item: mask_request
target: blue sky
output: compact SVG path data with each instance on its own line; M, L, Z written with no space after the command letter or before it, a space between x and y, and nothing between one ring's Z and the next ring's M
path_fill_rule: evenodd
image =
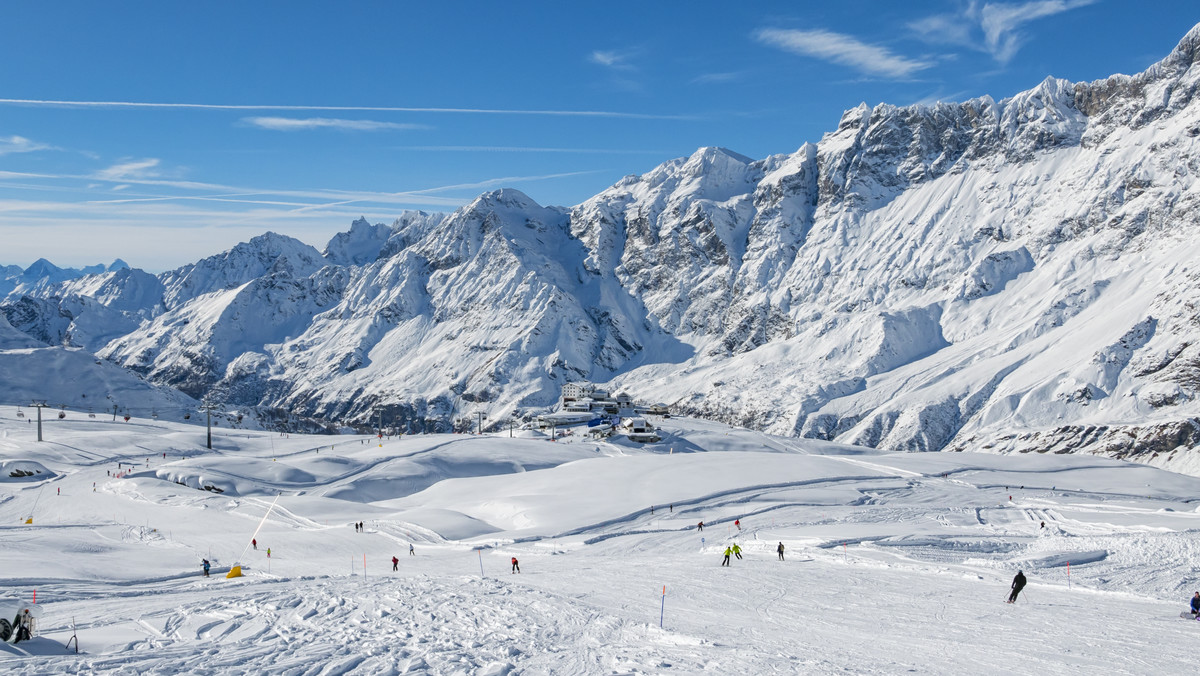
M542 204L574 205L629 175L706 146L723 146L752 157L789 152L835 128L842 111L859 104L959 101L986 94L1001 99L1034 86L1048 75L1078 81L1140 71L1165 56L1200 19L1200 3L1192 1L1034 0L1023 2L641 2L569 3L241 2L6 3L0 27L0 262L27 266L39 257L74 267L121 258L138 267L158 272L222 251L270 229L321 247L359 215L388 224L404 209L450 211L488 189L515 186Z

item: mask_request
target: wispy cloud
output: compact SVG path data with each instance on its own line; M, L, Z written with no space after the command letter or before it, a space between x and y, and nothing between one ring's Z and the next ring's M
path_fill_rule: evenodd
M55 149L51 146L35 142L20 136L15 135L7 137L0 137L0 155L34 152L44 150L48 150Z
M985 3L971 2L958 13L935 15L923 18L908 24L909 29L919 38L928 42L961 46L989 53L999 64L1008 64L1029 38L1020 28L1033 21L1094 4L1098 0L1032 0L1024 3Z
M672 120L691 119L690 115L665 115L610 111L578 110L461 108L423 107L354 106L258 105L111 101L82 101L0 98L0 105L13 105L41 107L116 108L151 109L186 109L243 111L264 110L289 111L371 112L420 113L442 113L498 115L552 116Z
M896 54L884 47L865 43L851 36L822 30L762 29L753 35L760 42L796 54L820 59L853 68L867 75L897 78L907 78L919 71L934 66L934 61L914 59Z
M160 165L160 160L156 158L145 158L147 159L125 161L95 172L92 178L116 182L123 182L138 179L152 178L159 175L155 168Z
M0 171L0 184L10 181L48 180L53 181L101 181L122 183L121 187L140 186L144 189L170 188L182 191L200 191L208 194L135 195L121 199L87 200L95 204L127 204L139 202L159 202L186 201L247 203L271 206L299 207L305 211L322 209L349 204L366 204L381 208L412 207L455 208L471 200L475 195L461 197L439 196L438 193L484 189L500 185L547 180L592 174L598 171L585 171L532 175L495 177L475 182L454 184L411 190L388 192L329 189L298 190L232 186L212 183L143 177L159 165L157 159L125 162L89 175L53 174ZM253 197L258 199L235 199Z
M632 52L622 52L606 50L594 50L589 56L588 60L593 63L613 69L620 70L635 70L635 67L629 62Z
M973 7L963 14L944 14L925 17L909 23L908 28L919 38L929 43L976 47L980 44L978 38L973 35L973 30L977 25L977 20L970 17L972 13L978 13Z
M361 120L329 118L246 117L241 120L245 124L265 129L279 131L303 131L317 129L330 129L342 131L364 131L368 132L402 130L430 129L429 125L377 121L373 120Z
M691 84L716 84L732 82L741 79L744 74L740 72L718 72L714 73L707 73L699 75L691 80Z
M472 183L455 184L433 188L412 191L404 194L413 195L421 195L454 190L474 190L483 189L500 185L508 185L519 182L538 181L599 173L598 170L568 172L538 175L499 177Z
M980 11L980 22L989 50L997 61L1003 64L1008 62L1016 53L1026 39L1018 30L1020 26L1031 21L1092 4L1096 0L1036 0L1016 5L1002 4L985 4Z

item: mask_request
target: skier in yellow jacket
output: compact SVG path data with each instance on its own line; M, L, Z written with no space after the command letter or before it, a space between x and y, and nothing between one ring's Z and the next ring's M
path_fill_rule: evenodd
M724 553L724 558L722 566L730 566L730 557L732 553L732 548L727 547Z

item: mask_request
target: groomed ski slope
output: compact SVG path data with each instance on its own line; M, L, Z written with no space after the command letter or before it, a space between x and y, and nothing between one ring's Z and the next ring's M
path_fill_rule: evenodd
M1178 619L1200 582L1195 575L1200 479L1088 456L901 454L765 435L697 420L664 420L664 442L646 446L569 437L558 442L496 435L434 435L389 439L302 436L214 429L214 452L204 448L204 428L149 420L71 419L46 423L41 444L32 425L4 406L0 416L0 595L37 599L44 612L39 639L0 648L3 673L555 674L720 673L1171 673L1187 671L1200 623ZM1018 567L1031 581L1017 605L1002 603ZM745 558L722 568L722 551L736 540ZM281 496L257 534L258 550L244 551L275 497ZM74 623L82 653L64 651ZM214 576L201 578L200 558L214 562ZM223 577L233 563L242 563L244 578ZM41 470L30 477L9 476L14 468ZM787 546L785 562L774 554L780 540ZM520 558L521 574L509 572L512 556Z

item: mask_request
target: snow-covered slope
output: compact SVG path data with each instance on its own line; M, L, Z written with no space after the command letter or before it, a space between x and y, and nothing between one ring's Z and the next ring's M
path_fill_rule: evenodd
M624 180L572 209L544 207L513 189L488 193L451 215L408 213L388 227L360 220L330 242L323 254L290 238L266 234L225 253L146 281L120 272L34 288L2 306L12 325L46 343L79 345L192 395L358 424L377 419L408 429L447 429L459 417L486 412L491 425L553 404L563 382L586 379L688 412L786 434L900 450L1089 451L1197 471L1190 450L1200 442L1200 312L1195 308L1200 276L1190 256L1200 239L1198 26L1162 61L1141 74L1078 84L1050 78L1015 97L921 106L859 105L818 143L759 160L711 147Z
M217 429L209 451L202 427L140 417L128 422L70 418L47 425L47 440L39 443L10 406L0 408L0 594L40 607L39 636L13 645L0 643L0 670L7 674L250 673L345 674L692 673L1155 674L1176 672L1191 661L1197 622L1179 618L1195 588L1198 479L1136 464L1080 455L906 454L775 436L698 420L664 420L665 442L645 446L567 436L556 443L498 435L310 436ZM1018 568L1030 582L1015 604L1003 604ZM722 567L723 553L735 544L742 552ZM200 574L204 558L213 563L211 578ZM243 576L225 577L234 564Z

